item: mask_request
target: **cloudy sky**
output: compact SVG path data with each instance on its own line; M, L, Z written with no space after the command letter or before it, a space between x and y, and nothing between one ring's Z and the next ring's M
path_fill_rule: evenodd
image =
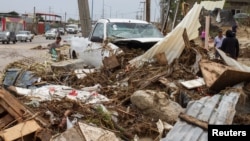
M35 8L35 12L39 12L55 14L62 16L64 20L66 14L66 18L69 19L67 18L79 19L78 4L78 0L0 0L1 2L0 8L0 12L3 12L16 11L22 14L24 13L28 14L33 12ZM111 16L113 18L136 18L136 14L138 16L143 16L143 12L145 0L89 0L89 2L90 16L94 18L92 19L97 19L102 17L102 16L104 12L104 17L107 18ZM158 20L160 13L159 0L151 0L151 21L155 21ZM93 7L93 15L92 14L92 5ZM104 11L103 9L104 6ZM93 5L92 4L93 1Z

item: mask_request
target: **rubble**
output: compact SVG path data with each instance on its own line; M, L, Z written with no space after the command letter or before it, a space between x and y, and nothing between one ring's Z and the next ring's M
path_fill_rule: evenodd
M227 125L232 124L234 115L235 115L236 110L235 109L237 103L240 96L240 93L236 91L234 92L227 91L224 95L219 95L217 94L211 97L207 96L197 101L190 102L187 107L185 111L185 114L180 114L180 117L178 121L173 128L167 135L166 137L161 140L166 141L176 141L183 140L187 141L200 140L207 140L208 138L207 129L208 131L208 124L219 125ZM175 135L178 134L178 136Z
M153 118L154 119L160 119L169 123L175 123L178 116L183 110L183 108L177 103L169 99L169 95L164 92L156 92L151 90L147 90L143 91L144 90L138 90L140 91L135 91L133 95L131 95L131 103L133 104L139 109L147 116L149 116Z
M50 141L59 141L63 140L70 141L91 141L89 140L97 141L101 141L105 140L112 141L119 141L120 139L116 137L114 133L111 132L94 126L79 122L77 125L78 126L73 127L62 133L58 135L52 137Z

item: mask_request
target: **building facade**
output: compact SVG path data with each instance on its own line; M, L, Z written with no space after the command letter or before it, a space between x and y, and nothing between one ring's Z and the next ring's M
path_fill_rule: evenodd
M23 18L19 16L19 14L13 11L14 12L4 13L0 13L0 31L12 31L17 32L21 30L24 30L26 27L25 19L24 21Z
M226 2L224 6L225 11L226 10L230 10L231 11L233 15L237 13L250 13L250 0L226 0Z

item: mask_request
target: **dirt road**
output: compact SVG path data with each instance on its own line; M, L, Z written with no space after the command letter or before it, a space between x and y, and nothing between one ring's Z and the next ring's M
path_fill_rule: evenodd
M41 36L36 36L32 42L18 42L15 44L9 43L11 44L4 44L0 43L0 75L2 76L4 70L7 65L15 61L20 60L26 58L32 58L36 61L41 62L46 60L47 58L48 60L48 50L46 49L31 49L38 46L42 46L45 48L48 44L53 42L53 40L46 40Z

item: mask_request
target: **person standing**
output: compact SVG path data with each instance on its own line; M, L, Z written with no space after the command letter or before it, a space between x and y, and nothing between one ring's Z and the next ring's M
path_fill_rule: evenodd
M223 34L222 30L221 29L218 31L218 35L215 37L214 42L214 47L218 49L220 49L222 45L222 43L225 37ZM216 59L219 58L219 54L215 49L215 57Z
M202 47L205 47L205 38L206 34L205 33L205 29L203 29L201 33L201 34Z
M237 37L236 36L237 30L238 27L237 24L235 24L232 26L232 30L233 36Z
M227 30L226 33L226 38L222 41L221 50L225 52L227 55L236 60L237 60L237 59L239 55L239 43L237 38L235 37L234 36L232 31L231 30Z

